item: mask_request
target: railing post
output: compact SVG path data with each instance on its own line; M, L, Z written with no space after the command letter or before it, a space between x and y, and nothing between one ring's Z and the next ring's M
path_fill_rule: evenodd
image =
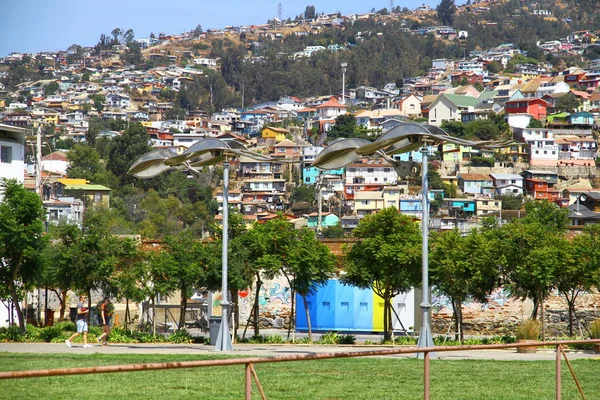
M251 400L252 398L252 365L251 363L247 363L245 369L245 400Z
M560 344L556 346L556 400L560 400L561 398L561 362L562 348L562 344L561 346Z
M430 352L425 350L424 355L424 400L429 400L430 394Z

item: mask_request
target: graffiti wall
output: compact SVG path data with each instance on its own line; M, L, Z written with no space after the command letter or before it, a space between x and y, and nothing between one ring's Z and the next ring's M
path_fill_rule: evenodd
M259 306L259 315L264 321L263 325L270 326L275 324L269 320L281 319L288 319L290 315L292 302L291 291L285 278L282 276L271 280L264 280L260 290L258 302ZM239 310L240 324L244 324L249 319L255 299L256 287L254 286L247 291L242 291L239 295Z

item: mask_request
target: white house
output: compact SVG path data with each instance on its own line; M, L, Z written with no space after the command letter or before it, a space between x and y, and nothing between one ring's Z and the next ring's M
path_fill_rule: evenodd
M346 106L334 100L331 100L327 102L316 106L317 110L318 117L325 118L334 118L338 116L346 113Z
M48 171L58 173L65 175L66 171L70 164L67 157L66 153L60 151L56 151L43 157L41 162L42 164L41 169L44 171Z
M450 94L441 94L429 105L429 124L436 126L440 126L443 121L461 121L462 117L462 112L466 111L470 112L474 111L475 107L480 101L476 98L469 96Z
M519 132L515 132L515 139L519 140L519 139L529 144L530 150L530 165L557 165L559 158L559 147L556 141L552 130L541 128L527 128Z
M0 178L15 179L19 182L24 182L25 160L25 137L30 132L26 129L0 123ZM0 201L3 195L0 192Z
M510 195L514 196L523 195L523 177L517 174L509 174L494 173L490 174L493 180L495 189L495 194L500 196L505 195Z
M130 104L130 97L124 94L115 93L111 93L106 95L106 105L109 107L124 108L128 108Z
M351 164L346 167L346 184L379 184L383 185L396 183L398 179L398 175L392 165L386 161L374 159L363 159Z

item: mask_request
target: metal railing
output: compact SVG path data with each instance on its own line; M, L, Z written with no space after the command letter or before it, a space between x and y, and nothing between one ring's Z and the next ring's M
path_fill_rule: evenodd
M60 376L104 373L144 371L170 369L229 366L234 365L245 365L245 400L252 400L252 380L254 380L262 399L266 400L266 396L254 368L254 364L317 360L340 358L367 357L423 353L424 367L423 372L424 378L423 399L430 400L430 361L432 353L459 351L495 350L499 349L543 347L556 347L556 399L560 400L562 387L561 370L561 356L564 358L575 382L581 397L585 400L585 396L573 369L562 346L569 345L600 344L600 338L591 340L572 340L482 345L456 346L441 346L422 348L395 348L382 350L330 353L321 353L305 355L243 358L233 359L172 362L89 367L0 372L0 379L13 379Z

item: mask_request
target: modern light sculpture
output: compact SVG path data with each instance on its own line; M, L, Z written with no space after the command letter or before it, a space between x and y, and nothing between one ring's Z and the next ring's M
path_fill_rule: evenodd
M222 274L222 313L221 324L215 348L216 351L229 351L233 350L228 321L230 303L228 301L228 191L229 177L229 163L232 158L243 155L259 161L272 161L271 157L250 151L237 141L228 141L217 139L202 139L194 144L180 155L176 155L168 150L157 150L147 153L134 162L128 173L138 178L145 179L154 177L165 171L172 169L185 169L197 174L195 168L223 163L223 209Z
M342 104L346 105L345 92L345 76L348 64L345 62L344 62L340 64L340 65L342 69Z
M444 130L438 127L410 122L405 122L385 133L373 142L362 139L338 139L333 142L316 157L313 163L314 167L327 170L341 168L363 157L382 157L392 164L400 178L415 177L422 172L422 300L420 305L422 312L422 325L419 335L418 348L434 347L430 324L430 303L428 263L429 210L427 173L429 146L447 142L465 146L482 147L490 142L473 142L449 136ZM402 153L413 151L419 149L422 154L422 165L412 161L405 162L394 160L391 156ZM425 353L418 353L418 358L423 358ZM430 357L434 356L430 352Z

